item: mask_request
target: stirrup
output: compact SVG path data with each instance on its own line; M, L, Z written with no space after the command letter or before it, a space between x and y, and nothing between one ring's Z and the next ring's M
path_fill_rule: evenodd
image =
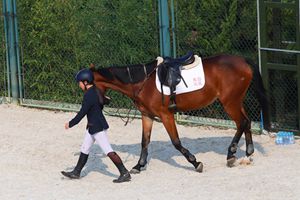
M174 102L170 104L169 103L168 109L172 111L176 111L177 109L177 107L175 103Z

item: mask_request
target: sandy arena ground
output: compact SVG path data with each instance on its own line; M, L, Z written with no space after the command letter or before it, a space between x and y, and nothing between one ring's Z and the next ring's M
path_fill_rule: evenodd
M170 199L237 200L244 199L251 200L255 199L260 200L274 199L300 200L300 141L296 140L296 144L287 146L275 146L273 137L254 135L255 154L253 163L247 166L242 165L232 168L226 167L226 151L235 131L231 129L222 130L209 127L186 127L179 124L178 128L183 145L191 151L200 160L204 163L204 172L200 174L194 171L193 167L184 158L172 145L164 128L161 123L155 122L149 152L149 164L146 170L137 175L132 175L132 182L120 184L115 184L111 181L118 176L118 172L109 159L103 154L98 146L94 145L88 162L80 180L69 180L60 174L60 170L69 170L73 168L77 161L85 127L86 119L77 126L68 130L64 130L64 123L73 117L76 113L31 109L10 105L0 105L0 200L81 200L106 199L155 200ZM141 131L141 120L135 120L126 126L118 117L106 117L110 125L109 136L112 146L119 154L129 169L137 163L140 151ZM241 159L245 154L245 143L243 138L240 143L237 156Z

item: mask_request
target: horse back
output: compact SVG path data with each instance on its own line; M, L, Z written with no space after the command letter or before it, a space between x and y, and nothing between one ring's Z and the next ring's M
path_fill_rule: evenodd
M223 85L229 87L230 85L234 85L238 83L242 82L247 85L249 85L251 81L253 74L252 70L248 63L247 63L246 59L240 56L232 55L216 55L218 56L208 57L203 59L203 64L206 82L206 83L213 82L219 85Z

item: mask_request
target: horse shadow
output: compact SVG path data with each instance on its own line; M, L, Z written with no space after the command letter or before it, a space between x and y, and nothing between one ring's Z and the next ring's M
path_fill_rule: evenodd
M230 143L232 141L232 137L203 137L194 139L185 137L184 136L181 140L182 145L186 148L193 154L197 157L200 157L195 154L213 152L220 155L224 155L224 166L226 161L227 150ZM177 151L170 141L151 141L148 148L149 153L147 161L150 163L152 159L156 159L175 167L180 168L191 170L195 170L192 166L182 165L178 163L174 159L174 157L183 156L179 151ZM92 147L90 155L88 161L84 170L82 174L84 176L88 175L90 172L95 171L111 177L117 177L117 175L112 173L108 170L108 166L101 160L106 157L107 157L102 151L100 147L95 143ZM132 144L119 145L111 144L112 148L117 152L127 153L126 158L122 158L126 165L128 157L136 159L137 164L140 155L141 147L141 143L136 143ZM246 142L241 138L236 155L239 158L245 156L244 143ZM262 145L256 142L254 142L255 151L265 154L266 153ZM80 155L78 151L77 155ZM243 145L243 149L241 148ZM130 169L128 165L128 169Z

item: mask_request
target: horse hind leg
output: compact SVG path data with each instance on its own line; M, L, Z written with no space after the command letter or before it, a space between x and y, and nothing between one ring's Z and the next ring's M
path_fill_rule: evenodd
M246 111L245 113L244 108L242 108L242 111L243 117L241 121L240 129L237 129L241 131L239 131L238 135L240 138L243 132L245 133L246 149L246 157L245 157L241 159L239 164L243 165L247 165L251 164L252 160L252 157L251 157L254 152L254 147L252 137L251 126L251 122L247 116ZM234 158L227 158L227 166L231 167L235 166L236 161L236 157L234 155ZM230 148L232 144L232 142L228 150L228 155L232 154L232 152L230 152ZM235 139L234 137L233 142Z
M228 148L227 159L227 167L231 167L235 166L236 162L237 159L235 155L238 147L238 144L242 135L245 130L250 130L250 121L245 115L243 112L244 110L241 102L240 104L232 103L233 104L228 104L224 106L225 111L226 111L233 121L235 121L237 128L237 130ZM248 147L247 145L247 151L248 149L250 153L251 146L250 144ZM253 148L253 143L252 146Z
M244 131L245 135L246 147L246 156L247 158L242 160L241 164L250 164L252 160L251 156L253 155L254 151L254 147L252 137L251 126L251 122L248 118L246 113L244 109L242 107L242 112L244 116L247 120L247 124L245 124Z

